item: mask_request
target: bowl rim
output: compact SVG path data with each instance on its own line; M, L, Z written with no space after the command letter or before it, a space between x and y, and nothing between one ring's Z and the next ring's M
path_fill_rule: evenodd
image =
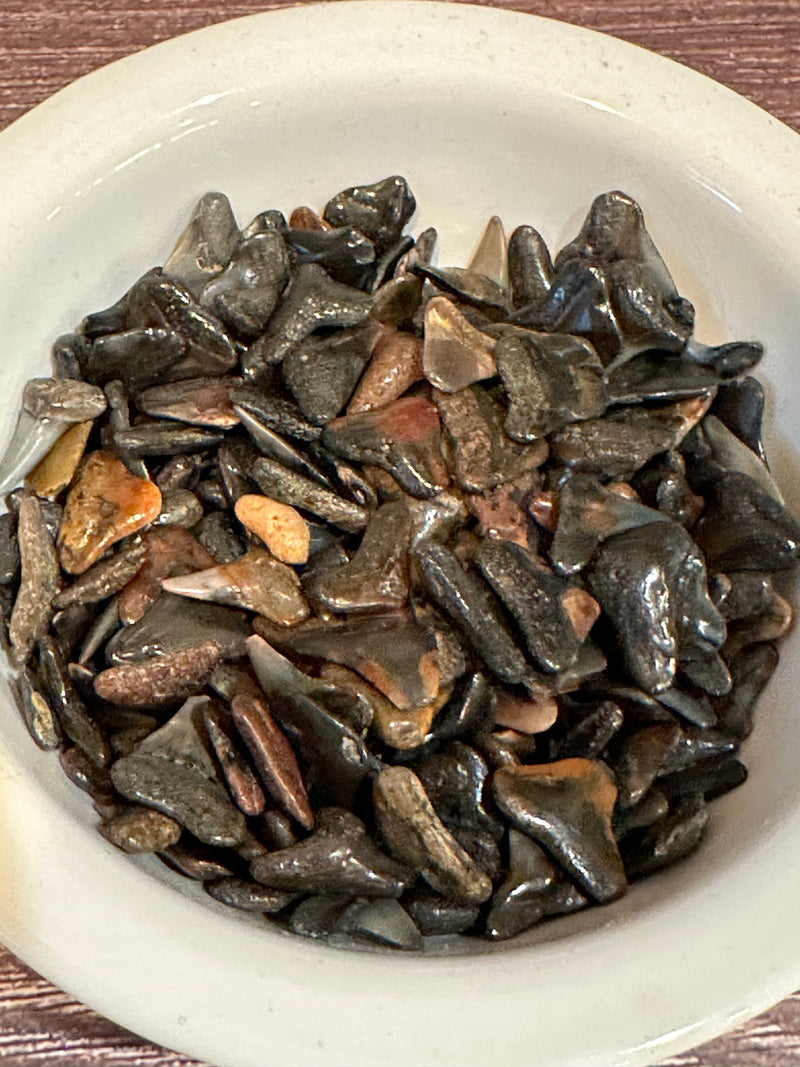
M476 957L409 958L343 954L292 938L265 938L262 963L245 959L254 928L180 895L91 835L39 787L15 749L0 738L0 796L29 836L46 852L58 877L31 864L32 850L18 841L7 844L15 872L12 886L0 891L0 935L9 948L45 976L114 1020L165 1045L223 1064L263 1065L266 1046L273 1063L467 1063L532 1061L531 1043L545 1022L569 1030L553 990L588 955L600 953L610 931L615 933L615 993L638 1010L586 1009L582 1026L593 1034L591 1046L576 1032L574 1044L539 1062L556 1067L640 1065L696 1045L771 1005L800 985L800 934L785 930L777 902L800 885L800 874L787 873L779 895L763 872L783 870L777 834L736 867L739 879L720 939L674 900L656 917L644 908L617 928L612 916L579 933L571 944L555 941L537 946L535 959L525 948ZM518 67L522 59L550 75L549 91L579 100L589 113L610 108L645 130L656 106L661 118L653 149L668 154L685 145L689 121L698 144L694 161L711 190L733 189L737 202L747 206L769 197L767 217L781 225L777 248L800 248L800 137L757 106L693 70L626 42L567 23L503 9L419 0L336 0L307 6L275 9L206 27L133 54L82 77L9 125L0 135L0 173L14 176L0 196L0 232L19 238L35 199L48 208L57 182L78 182L96 166L95 129L104 129L120 158L135 160L135 115L196 104L205 77L215 83L237 78L235 55L253 57L270 41L277 57L265 76L281 81L281 65L294 58L300 66L337 31L337 61L358 61L359 49L375 35L414 33L418 64L446 34L451 50L441 61L463 77L466 63L478 63L490 84L503 83L508 72L485 71L488 48ZM669 983L644 986L639 953L662 943L677 929L686 930L686 943L669 979L706 992L702 1018L692 1017ZM351 1002L371 1007L377 1026L371 1038L336 1033L336 1022L353 1010ZM734 917L757 900L765 913L764 925L733 943ZM497 1036L491 1012L522 1012L525 989L534 987L541 999ZM384 61L421 73L401 40L386 51ZM236 1020L250 1048L233 1048L219 1030ZM800 839L800 810L786 818L780 834ZM64 931L64 902L83 901L69 931ZM292 999L303 990L313 996L313 1018ZM113 930L118 943L97 946L96 928ZM417 1018L418 1032L398 1035L397 1020ZM744 174L735 147L745 142L752 157ZM728 973L747 959L751 970L734 982ZM436 1018L419 1021L421 1004L436 1005ZM215 973L210 975L203 948L214 944ZM196 933L195 945L183 945L180 932L188 925ZM265 957L282 975L277 983L265 974ZM182 995L175 991L189 969L196 973ZM91 966L80 955L81 943L92 943ZM127 966L125 988L108 978ZM473 1016L464 1012L464 998L482 1006ZM720 957L712 967L703 966L712 945ZM536 974L545 969L554 988L544 989ZM557 70L550 63L555 48L563 59ZM0 259L10 265L12 239ZM632 77L640 91L629 94Z

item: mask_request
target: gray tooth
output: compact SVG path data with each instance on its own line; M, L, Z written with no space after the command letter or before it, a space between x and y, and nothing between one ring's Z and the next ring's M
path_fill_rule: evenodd
M60 377L29 380L23 391L22 405L13 434L0 461L0 496L20 483L53 446L66 429L74 423L94 419L106 409L106 399L101 389L86 383Z
M702 428L708 442L713 450L713 460L727 470L738 471L749 476L770 496L774 498L781 506L785 504L784 498L771 476L767 467L760 457L745 444L734 434L714 415L707 415L702 422Z
M179 238L164 267L166 273L185 284L196 297L208 280L221 272L228 264L239 239L239 232L228 197L219 192L208 192L200 198L185 229Z

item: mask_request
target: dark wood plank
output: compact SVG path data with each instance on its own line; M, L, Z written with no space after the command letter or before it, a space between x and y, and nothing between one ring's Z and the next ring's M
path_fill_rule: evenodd
M681 61L740 92L800 131L800 5L797 0L605 0L598 4L580 0L492 0L495 4L568 21L612 34ZM232 17L281 6L281 0L81 0L1 0L0 5L0 129L75 78L113 60L180 33ZM10 1067L196 1067L196 1062L159 1048L119 1028L50 985L0 947L0 1060ZM800 1064L800 997L799 993L744 1027L692 1052L664 1061L661 1067L789 1067Z

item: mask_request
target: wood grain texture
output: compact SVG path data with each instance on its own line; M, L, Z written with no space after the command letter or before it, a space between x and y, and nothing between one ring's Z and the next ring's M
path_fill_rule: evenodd
M672 57L730 86L800 131L800 2L796 0L525 0L494 0L495 5L524 10L604 31ZM0 129L75 78L113 60L180 33L233 17L282 6L280 0L67 0L0 0ZM0 1062L12 1067L197 1067L196 1062L142 1041L57 990L0 947ZM798 993L755 1021L695 1051L664 1061L661 1067L793 1067L800 1064L800 997Z

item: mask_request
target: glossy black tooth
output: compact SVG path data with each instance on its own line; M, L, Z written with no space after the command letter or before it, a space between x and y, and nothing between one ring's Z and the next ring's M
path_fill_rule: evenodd
M283 360L282 366L284 379L303 413L313 424L324 425L339 414L349 399L371 354L369 327L339 331L327 337L309 337L292 348Z
M763 386L759 380L751 376L747 376L739 380L724 383L718 390L709 412L718 418L757 455L766 465L767 461L762 438L765 399Z
M374 295L384 284L393 279L400 263L414 247L415 243L412 237L406 235L401 237L387 249L375 264L370 285L370 290Z
M291 348L321 328L357 326L369 317L373 297L354 288L334 282L319 265L307 264L298 268L265 332L242 356L242 366L246 377L253 380L264 366L281 362Z
M486 675L476 672L466 676L460 681L452 698L441 710L434 721L428 739L428 749L418 750L420 757L424 756L432 747L451 740L463 739L467 740L489 728L492 721L492 691Z
M14 583L19 579L20 569L20 556L16 525L16 518L9 511L0 516L0 584L4 585Z
M748 778L747 768L734 755L724 754L707 760L700 761L685 769L660 777L657 781L657 787L672 803L682 800L688 796L700 793L708 803L743 784Z
M246 654L245 641L252 631L243 612L222 605L205 603L165 593L160 596L138 621L118 632L106 645L106 661L109 666L135 662L154 656L163 656L213 640L225 651L225 658L237 659Z
M280 502L306 511L348 532L357 532L367 525L369 513L366 509L332 492L323 486L267 457L261 457L253 465L250 474L264 494Z
M487 812L483 799L488 793L489 771L486 762L476 751L461 742L454 741L441 753L429 756L415 765L415 770L439 818L464 849L491 878L496 878L502 869L498 843L503 833L502 823Z
M705 554L711 569L724 572L742 570L767 571L784 571L794 566L800 554L800 526L783 506L746 475L738 472L725 472L714 482L703 489L709 504L694 530L696 541Z
M567 669L574 662L584 638L576 630L565 603L570 587L568 582L534 563L520 547L509 542L485 540L478 553L477 562L482 573L518 624L529 652L540 668L552 673Z
M701 842L708 820L708 815L702 795L694 794L681 801L662 819L655 823L640 836L635 834L628 835L623 842L623 855L627 876L633 880L670 866L692 853Z
M324 220L334 227L351 227L370 238L374 243L379 254L396 242L416 209L416 201L405 178L395 175L373 184L347 188L330 199L323 212Z
M773 575L753 571L733 571L724 576L726 583L715 602L726 620L731 621L755 618L767 612L775 592Z
M83 362L83 372L87 380L101 384L114 379L121 380L130 390L139 390L164 380L184 358L186 350L185 342L179 334L169 329L148 327L131 329L98 337L92 345Z
M705 694L694 695L682 690L675 686L670 686L655 694L657 700L687 722L703 729L715 726L717 722L717 717L709 699Z
M492 897L491 906L486 919L486 935L493 940L506 940L537 924L546 917L548 901L563 878L540 845L518 830L511 828L508 834L509 866L507 877Z
M87 315L82 321L80 327L80 333L90 341L94 341L98 337L108 334L117 333L125 329L128 312L128 295L127 291L116 303L102 310Z
M117 447L124 452L136 456L168 456L180 453L188 453L205 450L223 440L223 435L217 432L187 425L183 423L163 421L151 423L141 423L127 430L123 430L114 434L114 441Z
M425 889L413 889L402 896L402 902L420 932L425 936L441 936L461 934L475 926L478 920L480 909L478 905L464 904L445 899L438 894Z
M414 546L413 551L419 564L423 581L430 595L443 611L453 619L474 651L497 677L510 684L524 684L531 679L532 673L504 622L499 604L485 584L478 578L464 569L456 557L443 546L427 540Z
M603 701L583 714L578 722L558 741L551 746L551 757L558 760L575 757L594 759L601 757L624 723L624 714L617 704L610 700Z
M69 663L73 658L77 658L77 649L79 644L85 636L97 613L96 607L89 608L86 604L77 603L71 606L56 612L53 617L50 626L51 632L65 660Z
M24 667L17 676L9 678L9 685L22 719L30 735L38 747L46 751L52 751L61 748L63 743L63 736L59 721L54 710L31 671Z
M165 263L164 270L171 277L183 283L196 297L210 278L219 273L227 266L239 239L239 230L228 198L223 193L211 191L203 195L195 206L189 221Z
M515 332L502 335L495 346L495 360L509 398L509 409L505 424L506 433L516 440L526 442L542 437L573 422L596 417L605 411L608 401L600 360L590 345L579 338L563 334L536 334Z
M493 793L498 806L514 825L542 845L584 892L599 902L614 899L624 893L626 886L625 874L611 826L611 818L617 793L611 771L600 761L570 759L547 764L504 767L495 772L493 779Z
M222 272L207 282L200 295L200 303L220 319L225 325L244 338L255 338L261 334L272 316L290 277L289 255L283 236L273 229L243 239L234 249L230 262Z
M760 489L780 504L784 504L784 500L767 467L758 456L720 421L713 414L708 414L701 423L705 442L711 451L705 460L707 475L715 480L719 478L721 472L736 472L746 475L754 481ZM693 473L698 473L695 466Z
M618 789L617 806L622 809L629 809L638 804L649 790L681 738L681 730L677 723L648 726L624 737L618 747L612 764L616 777Z
M412 272L432 283L439 290L460 303L476 309L493 321L504 318L508 311L509 295L505 287L483 274L457 267L437 267L414 260L409 266Z
M631 485L639 494L643 503L689 529L693 528L705 505L704 499L693 492L687 480L685 462L680 452L670 451L655 458L638 471L632 480Z
M264 455L300 475L324 486L331 487L328 478L315 466L310 462L305 452L298 449L293 442L280 435L256 416L235 405L235 410L256 448L249 446L249 442L234 440L231 445L234 455L238 457L241 468L249 477L259 454Z
M257 883L234 877L230 877L204 883L204 889L214 900L236 909L264 914L274 914L281 911L297 898L295 894L271 889Z
M96 618L90 627L83 641L78 658L79 664L84 664L90 661L104 643L121 625L119 610L119 597L113 597Z
M301 441L313 441L321 436L322 428L312 424L304 417L295 402L272 391L268 392L254 385L229 386L229 394L234 405L249 414L262 425L280 434Z
M312 442L308 447L308 455L317 469L327 480L329 484L345 493L357 504L371 510L378 506L378 497L374 488L361 473L358 468L332 452L319 442Z
M209 554L217 565L222 565L240 558L248 549L237 522L227 512L215 511L206 515L198 524L194 531L198 541Z
M84 365L90 349L90 344L86 337L78 333L70 333L59 336L51 348L51 363L53 376L59 378L67 378L77 380L84 378Z
M553 266L549 251L541 235L532 226L524 225L516 228L510 236L508 246L508 269L511 292L512 308L519 308L532 304L541 304L545 299L552 284L553 276Z
M285 235L288 225L285 216L279 209L268 209L255 216L242 230L241 237L247 239L261 233L274 231Z
M654 351L640 354L618 367L607 375L607 383L609 402L619 404L635 404L645 401L652 402L673 400L685 397L699 396L717 389L721 383L718 374L711 368L673 354Z
M331 278L340 283L357 288L364 288L375 262L375 248L371 241L361 233L351 227L339 227L323 231L288 229L286 237L294 267L310 263L319 264Z
M647 827L660 820L669 812L669 802L666 796L657 789L651 789L637 805L627 809L616 809L614 814L613 825L615 835L619 841L628 834Z
M86 708L73 683L59 648L51 637L45 637L39 644L39 667L46 696L57 717L63 733L79 746L97 767L106 767L110 761L110 751L103 733Z
M269 700L272 714L297 751L314 805L333 803L352 805L357 790L375 763L359 735L329 712L314 698L325 689L333 690L319 681L316 685L258 636L248 640L248 649L255 673Z
M659 522L636 528L610 538L602 546L587 576L589 589L600 603L610 622L625 671L642 688L651 693L662 693L673 684L680 646L712 649L721 646L725 636L724 622L709 598L704 563L686 532L676 524Z
M320 811L315 832L309 837L295 845L256 858L251 865L252 877L267 886L291 891L369 897L399 897L409 877L408 872L400 865L377 849L369 837L363 824L354 814L337 807L328 807Z
M732 691L717 704L720 728L738 740L746 738L752 731L754 713L758 700L778 665L779 655L776 647L771 642L744 647L731 661L730 670L733 682Z
M704 345L692 338L687 345L685 350L688 357L699 363L711 366L721 379L736 379L755 367L762 359L764 352L763 346L757 342L731 342L716 347Z

